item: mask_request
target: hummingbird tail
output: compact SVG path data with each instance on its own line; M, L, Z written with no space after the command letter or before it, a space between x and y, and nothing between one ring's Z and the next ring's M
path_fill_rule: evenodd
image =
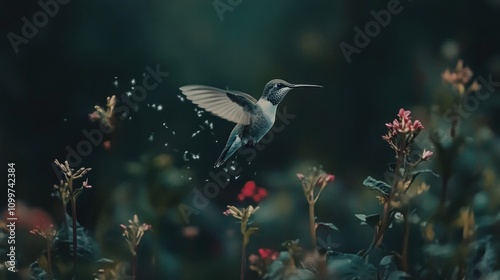
M217 168L219 167L239 149L242 145L241 138L238 136L234 137L230 137L224 149L213 167Z

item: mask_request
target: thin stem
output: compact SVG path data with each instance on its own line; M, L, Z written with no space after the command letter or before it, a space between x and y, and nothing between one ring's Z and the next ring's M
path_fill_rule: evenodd
M242 247L241 266L240 279L243 280L244 280L245 276L246 264L246 247L244 241L242 243Z
M382 242L385 231L386 231L391 223L391 219L390 214L391 214L390 203L392 199L392 196L396 189L401 178L400 170L403 165L404 167L405 159L406 140L401 143L399 148L396 149L397 159L396 166L394 170L394 181L392 185L391 190L387 199L384 205L380 226L376 230L372 242L367 250L363 253L362 257L366 257L372 249L379 246Z
M447 174L444 174L442 178L442 186L440 198L440 203L439 205L441 209L443 209L445 205L447 196L447 192L448 178Z
M133 254L132 261L132 276L134 280L136 279L137 259L137 258L136 254Z
M47 239L47 252L48 270L48 274L49 274L51 279L53 279L52 269L51 254L51 241Z
M72 218L73 248L73 273L76 278L77 266L77 227L76 220L77 222L76 211L76 201L72 194L71 197L72 217Z
M408 214L408 210L404 210L406 211L403 213L404 223L404 234L402 250L402 254L401 263L402 269L404 272L408 272L408 247L410 230L410 226Z
M316 251L317 244L316 235L316 229L314 211L314 202L313 200L309 200L309 213L310 227L311 241L312 243L313 251Z

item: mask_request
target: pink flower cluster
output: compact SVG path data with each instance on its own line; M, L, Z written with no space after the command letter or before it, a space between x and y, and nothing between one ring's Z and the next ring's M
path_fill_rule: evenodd
M398 118L391 123L386 123L386 126L389 130L387 134L382 137L384 140L389 141L395 136L399 134L406 134L410 133L413 134L417 134L424 128L422 124L419 120L412 121L411 116L411 111L401 108L397 114Z

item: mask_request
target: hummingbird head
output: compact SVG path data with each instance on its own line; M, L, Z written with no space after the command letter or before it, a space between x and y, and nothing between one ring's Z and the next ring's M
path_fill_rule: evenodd
M274 79L267 83L264 89L263 93L262 98L269 101L274 105L278 105L283 99L290 90L297 88L304 88L308 87L321 88L323 87L319 85L301 84L292 84L280 79Z

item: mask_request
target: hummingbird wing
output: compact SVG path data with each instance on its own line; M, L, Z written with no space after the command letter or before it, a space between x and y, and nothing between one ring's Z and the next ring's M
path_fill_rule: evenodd
M251 96L245 93L236 91L224 90L212 87L200 85L187 85L179 88L185 96L195 104L204 109L220 117L235 123L246 125L250 124L252 114L256 112L257 104L257 100Z

